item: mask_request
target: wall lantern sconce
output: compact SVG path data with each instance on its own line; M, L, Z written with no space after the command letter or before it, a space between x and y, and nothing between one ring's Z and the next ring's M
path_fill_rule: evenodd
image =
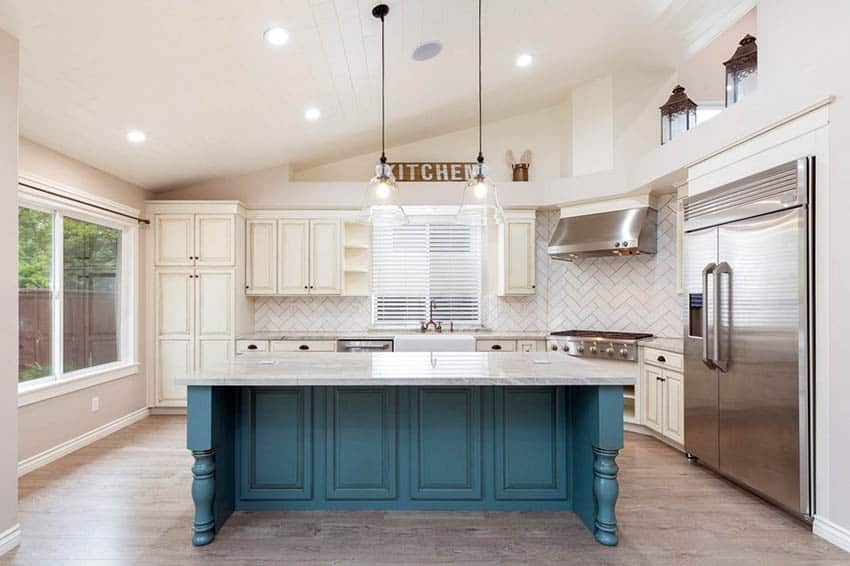
M739 42L739 46L731 58L723 63L726 69L726 79L725 106L729 107L750 95L757 89L758 78L757 63L757 51L756 38L748 34Z
M666 103L660 107L661 115L661 145L665 144L678 135L692 128L696 125L696 113L697 105L686 95L684 86L676 85Z

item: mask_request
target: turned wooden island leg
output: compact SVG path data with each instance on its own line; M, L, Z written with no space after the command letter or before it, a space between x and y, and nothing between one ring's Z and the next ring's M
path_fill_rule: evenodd
M193 450L192 453L195 459L192 469L193 478L192 489L192 496L195 508L192 543L196 546L201 546L211 543L215 537L215 519L213 506L215 494L215 471L214 450Z
M617 476L619 468L614 460L620 451L593 447L594 457L594 482L593 489L597 508L594 535L597 541L604 545L613 546L618 542L615 506L619 491Z

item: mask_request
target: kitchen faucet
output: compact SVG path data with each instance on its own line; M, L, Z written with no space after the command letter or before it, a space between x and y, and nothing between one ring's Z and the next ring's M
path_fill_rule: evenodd
M442 327L441 323L434 321L433 315L435 307L435 301L432 299L429 306L429 320L425 322L420 325L420 331L424 333L433 325L435 332L440 333L442 332Z

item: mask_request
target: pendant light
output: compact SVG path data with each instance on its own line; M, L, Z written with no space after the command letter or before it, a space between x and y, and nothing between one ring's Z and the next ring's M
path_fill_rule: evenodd
M492 210L496 223L502 223L504 219L504 214L498 199L495 183L487 176L487 167L484 162L483 149L483 112L482 71L482 0L478 0L478 133L479 151L477 157L477 163L474 169L475 174L468 182L464 190L461 206L458 212L458 220L462 222L474 221L477 216L476 211L483 209L488 213Z
M385 54L384 26L385 18L389 12L389 7L385 4L378 4L372 10L372 16L381 20L381 155L376 170L376 174L371 180L367 191L366 200L362 214L372 220L380 217L382 223L402 224L407 223L407 218L399 201L398 189L391 167L388 163L385 151Z

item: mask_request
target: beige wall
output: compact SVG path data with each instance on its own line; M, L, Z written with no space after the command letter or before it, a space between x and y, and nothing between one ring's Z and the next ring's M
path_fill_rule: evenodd
M146 406L146 393L144 324L145 320L144 263L145 227L140 228L137 277L137 355L141 366L138 374L18 408L18 460L26 459ZM149 193L134 185L25 139L20 139L19 174L28 174L140 209ZM91 398L95 396L99 397L100 410L91 413Z
M10 267L17 265L17 153L18 125L17 121L18 69L18 42L0 29L0 199L4 199L0 204L0 263L6 267L0 277L0 335L3 339L0 343L0 396L0 488L0 534L17 524L17 378L18 341L17 320L17 270Z

